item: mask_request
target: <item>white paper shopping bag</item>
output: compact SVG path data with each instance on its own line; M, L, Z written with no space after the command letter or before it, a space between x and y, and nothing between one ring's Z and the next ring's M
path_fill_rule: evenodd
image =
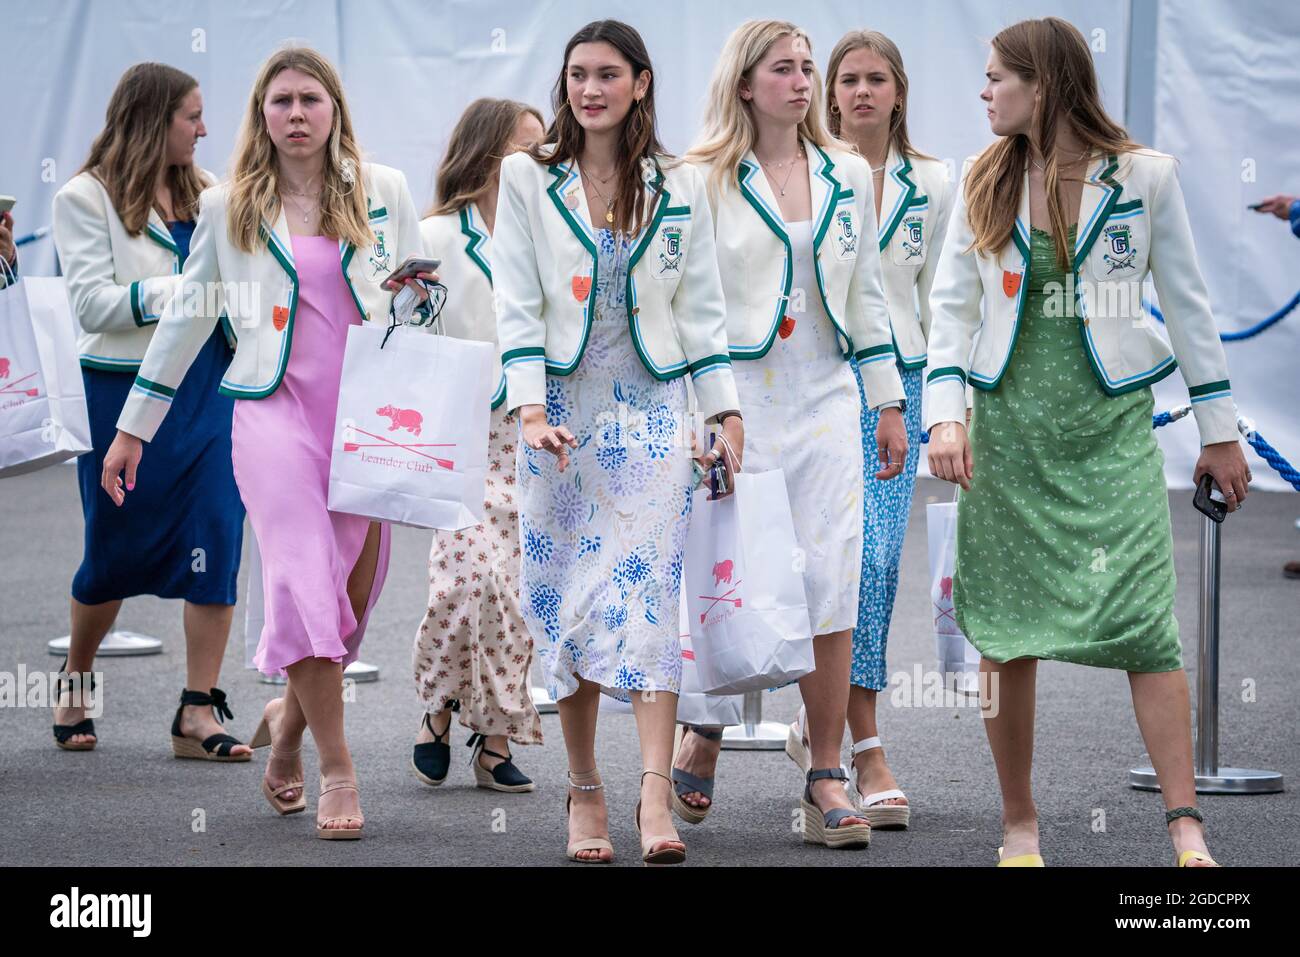
M701 689L694 640L692 635L689 609L684 594L681 603L679 636L682 652L682 665L681 688L677 712L677 723L707 726L725 726L742 724L743 695L717 695L704 693Z
M685 590L700 691L712 694L736 694L784 685L814 670L812 635L784 477L780 469L759 473L736 473L734 495L711 501L703 488L695 493L686 550L683 586Z
M0 477L22 474L70 459L91 450L90 429L73 322L63 277L28 277L0 291Z
M930 591L939 670L944 676L944 685L968 694L978 693L978 678L980 654L964 635L957 623L952 598L952 586L956 553L958 504L954 502L932 503L926 506L927 529L930 575Z
M361 325L348 330L331 458L328 505L331 510L416 527L455 530L476 526L483 521L490 413L492 344L453 338L403 326L396 328L381 349L386 331L383 326Z

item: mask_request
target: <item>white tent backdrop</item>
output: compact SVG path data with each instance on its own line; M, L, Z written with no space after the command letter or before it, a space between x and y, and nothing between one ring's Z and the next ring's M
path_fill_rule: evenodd
M581 25L600 16L622 18L641 30L656 66L661 134L669 149L681 153L693 140L715 57L729 30L747 17L796 17L813 38L815 56L823 65L836 39L849 28L878 28L897 40L913 83L909 125L919 147L956 165L990 140L980 101L988 39L1004 25L1025 17L1055 14L1070 20L1090 39L1108 110L1148 124L1155 95L1155 146L1177 153L1205 268L1225 329L1265 314L1290 295L1297 270L1285 268L1300 251L1278 222L1242 221L1246 199L1297 186L1298 159L1284 152L1286 120L1295 118L1300 82L1282 53L1286 35L1295 36L1298 16L1284 0L1253 4L1245 14L1223 0L1159 4L1159 69L1149 69L1150 49L1129 50L1130 13L1153 19L1126 0L1057 0L1051 3L912 0L904 4L837 0L798 5L761 0L706 4L669 0L651 6L620 0L256 0L224 2L54 0L41 4L0 0L0 91L9 107L0 150L0 192L18 197L15 213L19 235L48 224L50 199L82 162L118 76L133 62L159 59L193 73L203 89L208 137L198 146L199 163L223 173L256 68L286 39L309 43L333 59L342 72L360 139L370 158L403 169L421 206L433 196L433 170L461 109L478 95L506 96L531 102L549 116L549 98L566 40ZM1228 347L1238 399L1283 454L1300 458L1300 432L1281 412L1300 398L1296 375L1284 376L1280 352L1300 335L1300 317L1248 343ZM1162 430L1173 484L1189 485L1195 429L1188 421ZM29 274L54 272L53 246L47 238L22 249L22 269ZM1185 387L1176 375L1160 387L1158 408L1186 401ZM1259 185L1240 183L1238 153L1259 158ZM1258 484L1281 486L1260 462L1253 467ZM1131 74L1143 77L1144 89L1125 88ZM1221 253L1229 234L1233 256Z

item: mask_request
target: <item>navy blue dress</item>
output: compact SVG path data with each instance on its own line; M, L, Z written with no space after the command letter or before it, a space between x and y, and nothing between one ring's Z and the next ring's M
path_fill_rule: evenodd
M142 595L184 599L192 603L234 605L245 512L232 474L231 429L234 399L218 394L218 387L233 354L218 323L187 372L153 441L144 444L136 485L118 508L99 485L104 457L117 432L116 423L133 384L136 372L114 372L82 367L93 449L76 460L85 522L84 559L72 582L72 597L87 605ZM168 228L184 262L188 253L194 222L172 222Z

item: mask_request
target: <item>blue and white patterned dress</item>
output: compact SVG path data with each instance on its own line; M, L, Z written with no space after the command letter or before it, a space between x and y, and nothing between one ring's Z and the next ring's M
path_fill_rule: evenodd
M691 505L692 474L685 380L655 380L636 354L629 330L626 291L631 240L600 229L595 315L587 347L577 369L568 376L547 375L547 420L550 425L565 425L579 442L562 474L551 451L535 451L520 441L516 457L520 493L521 603L548 690L557 700L578 690L578 676L600 684L603 691L625 702L633 691L679 692L682 665L678 629L681 573Z

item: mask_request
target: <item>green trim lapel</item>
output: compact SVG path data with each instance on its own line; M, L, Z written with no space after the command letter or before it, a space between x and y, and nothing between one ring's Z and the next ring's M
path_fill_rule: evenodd
M897 159L897 163L890 168L887 186L891 181L898 190L898 198L891 209L888 222L883 221L879 226L879 251L883 251L891 240L908 209L912 204L918 188L909 175L913 168L907 156L900 156L891 148L891 159Z
M655 191L659 191L659 198L653 215L629 257L626 282L626 298L629 329L635 349L645 368L657 379L664 381L681 376L687 370L685 362L661 372L654 365L642 343L639 329L634 276L635 268L658 231L661 222L671 204L671 196L668 190L662 187L664 177L656 162L656 176L646 183L646 189L653 196Z
M759 166L746 158L741 160L737 173L737 183L739 191L755 210L760 218L780 241L785 249L784 272L780 295L769 332L758 346L729 350L733 359L758 359L765 356L773 344L791 292L793 277L792 250L790 240L779 213L771 208L750 181L759 171Z
M553 203L570 229L589 254L591 261L590 285L584 307L584 330L577 350L572 360L566 364L557 364L546 358L547 371L556 375L569 375L577 368L589 340L592 324L598 277L599 263L598 252L589 226L575 217L561 197L561 192L566 192L574 180L580 181L576 161L564 166L552 165L547 168L555 179L547 189ZM579 195L577 206L583 205L583 198Z
M1105 160L1102 169L1084 184L1084 194L1081 200L1081 221L1083 206L1090 197L1095 201L1086 226L1079 230L1074 257L1075 272L1086 257L1099 236L1106 222L1119 200L1124 187L1112 177L1118 168L1118 160L1114 154L1109 154Z
M473 203L459 209L459 217L461 233L468 239L465 248L466 254L478 267L483 273L492 287L493 281L491 267L481 251L481 247L485 245L489 238L487 234L479 229L475 224Z
M821 201L820 213L814 214L818 221L813 237L813 253L815 258L833 218L839 199L841 184L832 174L835 165L827 153L809 141L805 140L806 147L811 147L821 159L822 163L821 167L814 171L810 162L809 166L811 206L817 210L819 193Z
M271 395L278 387L284 376L291 347L299 295L299 281L291 254L276 231L268 229L264 220L260 230L269 251L290 279L291 287L289 313L281 340L281 346L277 370L270 383L264 387L235 385L223 379L217 391L221 394L241 399L260 399ZM286 223L283 208L276 226Z

